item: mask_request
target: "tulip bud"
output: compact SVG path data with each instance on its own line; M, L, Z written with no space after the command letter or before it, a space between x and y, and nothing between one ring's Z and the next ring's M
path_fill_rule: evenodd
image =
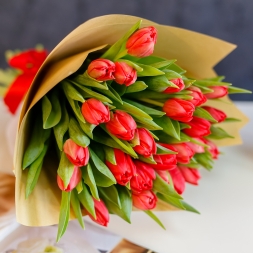
M145 57L150 55L153 53L155 42L156 44L157 33L156 28L152 26L151 26L140 29L133 34L131 35L126 44L126 48L129 55L137 57Z
M178 153L177 155L176 153L177 162L180 163L187 164L189 163L191 158L193 157L194 153L192 149L185 143L181 143L177 144L174 144L172 145L176 150Z
M73 190L81 180L82 178L82 173L80 168L76 166L75 165L72 176L68 185L67 186L67 187L64 186L64 182L63 181L60 177L61 176L57 175L57 183L59 188L63 191L64 191L68 192Z
M214 119L219 123L224 121L226 119L227 115L222 111L212 107L208 106L203 106L202 108L209 112Z
M165 91L164 89L163 93L174 93L182 91L185 87L184 83L182 78L175 78L177 79L173 79L169 81L172 82L179 87L178 88L172 87L168 87Z
M157 170L157 173L160 170L168 170L173 169L175 168L177 163L176 154L165 154L157 155L157 154L153 156L153 157L157 164L152 164L152 167ZM168 144L162 143L158 143L162 146L170 150L177 152L177 150L172 146Z
M138 133L139 137L140 144L133 147L134 150L139 154L145 156L143 157L148 157L156 153L157 149L156 144L153 137L150 133L149 131L144 128L137 128Z
M136 173L136 169L134 164L130 156L125 153L119 149L114 149L114 153L116 161L116 165L113 164L108 161L106 161L106 164L114 176L118 184L122 185L126 185L130 180L135 173Z
M132 192L133 191L137 193L139 193L145 190L151 190L153 187L153 181L155 178L156 177L154 169L152 168L150 164L144 163L139 161L135 161L134 163L136 167L136 172L131 179L130 184Z
M87 213L92 220L100 225L105 226L105 228L108 224L109 220L109 214L108 210L106 206L102 200L99 201L93 198L94 204L95 209L96 219L88 212Z
M198 181L201 177L198 169L194 169L183 166L178 166L178 167L186 182L187 182L191 184L198 185Z
M169 117L175 120L183 122L188 122L192 120L194 109L195 111L195 107L191 102L184 100L175 98L167 100L164 104L163 109L163 110L166 114Z
M77 145L73 140L69 139L64 143L63 150L64 152L71 163L79 167L87 165L87 164L89 160L89 152L87 147L85 148L78 145Z
M134 137L134 134L137 127L136 123L132 117L133 116L131 116L125 112L118 110L116 110L108 123L106 123L106 127L109 132L117 137L117 138L129 141L130 139L131 141Z
M194 153L204 153L205 151L204 146L202 146L198 144L191 142L187 142L186 145L191 148ZM199 142L204 144L203 140L199 138L191 138Z
M137 71L132 67L127 64L128 63L122 62L116 62L115 65L115 71L114 75L115 77L115 81L119 84L123 84L127 86L129 86L135 82L137 78Z
M192 120L193 121L188 122L188 125L192 126L190 127L192 128L183 129L183 132L192 137L201 137L209 135L211 133L210 131L211 123L208 121L202 118L196 117L194 116Z
M161 178L166 182L169 183L169 172L164 170L158 170L156 171Z
M96 59L91 62L88 67L87 72L89 76L99 81L103 81L112 80L114 79L113 73L114 75L115 69L115 65L112 61L105 59Z
M194 86L192 86L187 89L188 90L190 90L192 92L191 95L193 98L193 99L189 101L195 106L199 106L206 102L207 100L207 99L199 88Z
M174 169L169 171L170 174L174 185L174 187L178 194L182 194L184 192L185 188L185 180L183 176L178 167L177 167Z
M81 109L84 119L91 124L98 125L101 123L105 123L109 121L110 119L110 114L109 107L104 105L102 102L94 98L90 98L84 102Z
M223 97L228 94L228 90L227 86L210 86L209 88L213 90L213 92L205 94L206 98L208 99L212 99L219 98Z
M201 139L205 142L203 143L207 144L209 146L208 150L212 156L213 159L217 159L219 154L220 154L220 153L217 146L211 141L204 138Z
M141 210L150 210L155 208L156 206L157 200L157 196L151 191L142 191L141 193L137 193L133 192L132 195L132 197L133 205L137 208Z

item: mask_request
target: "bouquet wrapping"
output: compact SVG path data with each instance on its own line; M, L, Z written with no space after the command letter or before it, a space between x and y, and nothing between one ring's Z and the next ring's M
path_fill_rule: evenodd
M30 226L45 226L58 223L58 218L68 220L69 216L72 218L89 213L90 207L81 201L82 205L86 211L80 210L73 204L70 210L65 206L61 205L61 199L65 197L63 194L61 198L61 190L68 191L77 186L77 193L84 192L93 198L92 205L98 207L97 211L97 220L99 215L103 218L105 207L100 207L97 203L99 196L97 196L91 183L83 179L86 185L80 186L79 182L72 182L75 186L71 187L70 180L73 175L79 173L79 169L72 170L71 174L67 183L59 177L59 171L57 177L57 169L61 167L60 156L59 152L50 150L40 162L38 174L33 176L32 191L27 191L27 186L29 178L29 169L24 169L24 157L28 149L31 142L39 142L44 138L44 147L49 145L46 136L38 134L35 139L32 134L38 126L36 118L41 113L41 101L45 99L45 95L50 98L51 103L59 99L60 103L53 106L52 112L62 105L63 98L54 97L52 90L57 84L61 83L66 97L70 96L75 97L77 101L84 101L77 97L77 92L73 95L72 91L68 89L67 84L61 81L66 80L81 69L86 74L85 78L89 78L99 86L101 90L99 95L93 93L88 96L87 93L98 89L93 89L86 84L85 89L84 87L87 100L83 103L87 105L90 101L89 108L101 108L101 104L93 104L92 97L101 98L105 107L112 110L117 109L110 117L121 119L121 123L125 120L131 122L132 117L127 112L135 116L134 118L138 124L138 131L136 130L131 139L125 136L118 137L115 131L115 124L109 122L108 115L104 115L103 119L106 124L106 128L102 126L101 127L109 137L106 139L109 143L109 139L115 140L115 136L122 141L119 142L125 147L124 155L121 154L122 150L118 151L112 151L115 146L107 143L102 141L104 136L98 131L89 137L93 144L89 151L93 166L100 167L103 155L100 155L99 146L105 146L104 151L107 162L103 163L102 168L106 164L112 173L105 172L107 178L109 178L113 183L108 184L108 188L100 182L95 184L104 186L99 188L99 193L108 206L108 195L114 198L113 202L122 200L120 196L125 189L131 193L131 187L134 187L134 183L122 182L113 190L104 194L113 184L116 184L117 175L113 171L113 166L118 156L121 160L128 159L135 162L135 166L147 172L146 165L151 166L152 170L150 178L154 180L155 176L152 176L155 168L157 178L162 181L163 175L156 168L157 162L153 159L153 155L163 155L167 154L174 155L180 153L178 145L183 142L182 140L176 141L174 137L172 138L174 147L162 145L161 140L165 140L162 135L156 136L156 130L161 131L159 117L163 116L165 112L156 110L156 106L159 105L159 98L153 97L154 93L141 93L144 89L140 89L140 93L136 92L127 92L126 89L132 89L134 82L129 84L126 80L122 80L122 75L116 76L117 70L115 76L118 86L117 94L132 94L132 96L124 98L124 102L129 108L123 107L117 100L112 104L108 103L104 95L110 96L103 91L104 80L100 80L93 72L96 67L89 69L93 61L99 58L110 54L110 46L116 44L130 30L136 28L128 35L128 39L138 28L137 25L141 18L122 15L110 15L92 19L86 22L77 28L61 41L49 55L38 72L26 96L21 112L16 143L14 164L16 180L16 204L17 220L22 224ZM182 98L191 99L187 96L195 91L190 86L194 84L194 80L203 80L211 82L215 86L224 85L216 75L213 69L215 65L235 48L235 45L204 35L183 29L161 25L155 23L147 20L142 20L141 27L154 27L157 31L158 36L153 55L159 59L165 59L162 64L167 64L165 67L175 62L167 62L172 59L176 59L176 66L181 66L171 71L175 74L171 77L167 88L178 89L180 84L171 81L180 76L180 72L182 69L187 71L187 78L183 79L189 90L186 92L178 93L179 97L165 97L168 98L177 98L172 102L179 102ZM226 122L218 125L225 131L219 131L211 134L216 136L215 143L220 146L241 144L239 133L240 128L247 122L247 118L239 111L227 97L217 99L210 99L205 105L204 114L210 121L217 122L214 118L213 114L210 108L219 108L226 113L228 119L235 122L229 124ZM125 64L130 65L131 69L138 73L138 77L133 74L131 78L137 80L146 80L147 76L152 78L164 74L163 67L159 61L154 61L147 68L148 62L146 65L139 62L134 62L134 58L125 58L125 52L119 48L118 52L123 54L117 58L123 60L116 66L116 70ZM197 211L179 199L180 188L175 191L171 177L176 185L172 175L168 175L169 179L166 185L170 185L171 194L169 202L161 196L157 202L155 210L170 210L175 207L192 211ZM180 126L179 131L183 130L185 134L181 135L186 137L193 136L185 141L195 144L200 148L208 148L209 146L203 142L194 141L195 137L188 132L195 127L187 123L192 120L178 119L178 115L171 115L172 120L181 122L172 124L175 128ZM75 125L73 133L69 130L70 139L66 140L62 137L62 142L69 143L70 148L72 145L71 140L75 139L77 133L80 129L72 122L77 122L81 125L79 116L81 112L76 112L71 105L77 118L71 122ZM83 113L86 121L90 122L88 132L91 134L93 130L98 128L94 113L89 116ZM46 109L43 110L43 119L44 129L47 129L47 122L50 126L55 119L57 122L57 116L50 118L50 113L46 116ZM154 124L151 121L148 114L138 110L138 106L143 106L139 109L147 110L147 104L151 104L151 114L158 114ZM149 154L144 153L141 141L145 142L148 139L152 139L153 150L149 150ZM145 209L138 199L139 193L136 195L137 200L133 199L134 206L138 209ZM163 192L164 183L156 181L156 190ZM185 162L182 157L176 157L184 164L189 164L195 160ZM83 163L84 167L87 171L82 169L83 174L88 172L87 166L88 161ZM123 216L126 214L119 214L119 209L113 212L114 208L111 207L109 211ZM147 214L161 224L153 214L146 210ZM213 91L207 87L202 88L209 93ZM197 116L203 115L203 110L199 109ZM87 159L87 147L82 150ZM153 73L153 66L159 66L162 68L155 68L157 72ZM66 220L62 228L62 233L66 228ZM244 92L235 88L230 91ZM136 101L129 105L131 98ZM132 207L127 204L122 209ZM119 190L116 197L115 196L115 189ZM202 159L202 164L209 166ZM119 87L124 87L124 91L122 92ZM102 62L109 66L110 62ZM48 102L42 102L42 108L45 104ZM58 176L58 186L55 181ZM167 107L172 106L166 102ZM194 123L199 126L201 122ZM140 96L144 99L141 103ZM83 107L82 110L90 111ZM143 70L146 74L140 74ZM123 205L123 200L121 204L115 203L119 205ZM42 126L42 119L39 124ZM135 161L136 158L142 161ZM127 220L129 217L122 217ZM147 86L152 87L152 83ZM80 109L80 105L75 107ZM224 139L224 137L234 137ZM55 146L60 143L54 143ZM120 163L120 159L116 162ZM147 129L143 126L148 126ZM51 139L53 135L51 132Z

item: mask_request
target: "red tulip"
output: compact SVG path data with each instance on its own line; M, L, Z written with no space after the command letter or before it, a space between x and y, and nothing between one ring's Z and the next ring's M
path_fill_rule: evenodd
M91 62L88 67L87 72L89 76L99 81L103 81L112 80L114 79L113 73L114 75L115 69L115 65L112 61L105 59L96 59Z
M89 152L87 147L85 148L78 145L77 145L73 140L69 139L64 143L63 150L64 152L71 163L79 167L87 165L87 164L89 160Z
M161 178L166 182L169 183L169 172L164 170L158 170L156 171Z
M82 178L82 173L80 168L76 166L75 165L74 170L72 176L68 185L67 186L67 187L64 186L64 182L63 181L60 177L61 176L57 175L57 183L59 188L63 191L64 191L68 192L73 190L81 180Z
M169 117L175 120L183 122L188 122L192 120L194 109L195 111L195 107L191 102L184 100L175 98L167 100L164 104L163 109L163 110L166 114Z
M179 87L178 88L172 87L168 87L165 91L164 89L163 93L174 93L179 92L185 88L185 86L182 78L175 78L177 79L173 79L169 81L172 82Z
M137 57L145 57L150 55L153 53L155 42L156 44L157 33L156 28L152 26L151 26L140 29L133 34L131 35L126 44L126 47L128 54Z
M198 181L201 177L198 169L189 168L184 166L178 166L178 167L186 182L187 182L191 184L198 185Z
M102 102L94 98L90 98L83 103L81 110L83 116L85 120L91 124L98 125L101 123L105 123L109 121L110 119L110 114L109 107L104 105Z
M145 156L143 157L148 157L152 155L153 154L155 154L157 150L156 145L156 144L153 137L150 133L149 131L144 128L139 128L135 131L139 131L138 132L140 144L133 147L134 150L139 154Z
M133 205L137 208L141 210L150 210L155 208L156 206L157 200L157 196L151 191L146 190L148 191L143 191L140 193L132 193L132 197Z
M199 88L194 86L192 86L187 89L188 91L189 89L192 93L191 96L193 96L193 99L189 101L195 106L199 106L206 102L207 100L207 99Z
M228 94L228 87L226 86L210 86L209 88L213 90L213 92L205 94L206 98L211 99L219 98L223 97Z
M151 190L153 187L153 181L155 178L156 177L154 169L152 168L150 164L144 163L137 160L138 161L134 161L134 163L136 167L136 174L133 175L130 182L131 190L137 193L139 193L142 191L147 190Z
M187 164L189 163L191 158L193 157L194 153L194 151L185 143L181 143L177 144L174 144L172 145L176 150L178 153L177 155L176 153L177 162L180 163Z
M157 164L152 164L152 167L157 170L168 170L173 169L175 168L177 163L176 154L164 154L160 155L154 155L153 157ZM172 146L168 144L163 143L159 143L159 144L168 149L176 152L178 151Z
M191 142L186 142L186 145L190 147L194 153L204 153L205 151L204 147L198 144ZM202 139L198 138L191 138L201 143L205 144Z
M202 118L196 117L194 116L192 120L193 121L188 122L188 126L189 125L192 127L190 128L184 129L183 132L192 137L201 137L209 135L211 133L210 131L211 123L208 121Z
M217 146L211 141L204 138L201 139L205 142L205 145L206 143L209 147L208 150L211 154L213 159L217 159L219 154L220 154L220 153Z
M93 198L95 208L96 218L96 219L88 212L86 211L90 218L95 222L103 226L107 226L109 221L109 214L108 210L106 206L102 200L99 201Z
M174 169L169 171L170 174L174 185L174 187L178 194L182 194L184 192L185 188L185 180L182 174L178 168L176 168Z
M115 71L114 75L115 77L115 81L119 84L123 84L127 86L129 86L135 82L137 78L137 71L132 67L127 64L128 63L122 62L116 62L115 65Z
M120 139L128 141L132 140L134 138L134 134L137 127L137 126L133 118L128 113L118 110L116 110L108 123L106 123L106 127L109 132L114 135Z
M130 180L135 173L136 173L136 169L134 164L130 156L126 154L122 151L118 149L114 149L114 153L116 161L116 165L113 164L108 161L106 161L106 165L107 165L114 176L118 184L122 185L126 185Z
M219 123L225 120L227 116L224 112L215 108L208 106L203 106L202 108L209 112L215 120Z

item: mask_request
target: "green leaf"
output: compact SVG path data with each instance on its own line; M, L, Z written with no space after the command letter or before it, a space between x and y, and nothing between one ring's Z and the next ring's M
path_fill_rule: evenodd
M138 22L127 31L123 37L116 41L116 43L111 46L101 57L102 58L108 59L110 60L114 60L117 55L123 50L125 49L125 44L129 37L137 30L138 30L142 21L143 20L139 20Z
M143 81L137 81L131 85L127 87L125 93L133 93L138 92L144 90L148 87Z
M27 147L25 151L23 160L22 164L22 168L24 169L26 168L36 160L43 151L45 141L49 138L51 131L52 130L48 129L44 130L42 127L42 120L38 117L37 117L34 125L31 138Z
M106 160L110 162L111 164L115 165L117 164L116 161L114 150L114 149L107 146L103 146L103 147L105 154Z
M140 77L146 77L159 76L164 74L165 73L157 68L153 67L149 65L140 64L138 61L137 65L143 69L142 72L137 72L137 76Z
M85 100L81 94L72 86L71 82L66 81L68 80L65 80L61 81L61 84L65 93L67 93L70 98L74 100L76 100L82 103L85 101Z
M234 122L239 122L242 120L235 118L227 118L223 121L225 122L229 122L227 123Z
M180 135L180 140L177 139L169 135L162 131L156 131L156 134L159 139L160 142L170 144L174 144L178 143L189 142L190 140L190 136L189 138L186 134L185 135L182 131Z
M201 86L231 86L232 84L230 83L218 81L205 79L203 80L196 80L194 84L200 85ZM212 87L208 87L210 88Z
M75 215L78 220L79 223L82 228L84 229L84 223L81 210L80 203L78 198L78 194L76 190L73 190L71 196L71 205L73 209Z
M205 119L213 123L217 123L217 119L216 121L208 111L201 107L195 107L194 116Z
M107 90L108 88L106 82L98 82L93 79L90 78L83 75L79 75L70 80L66 79L76 85L86 86L88 87L97 88L103 90Z
M240 88L232 86L228 87L228 92L229 94L242 93L252 93L252 91L245 89Z
M170 80L178 78L182 78L182 76L176 72L172 70L164 70L166 78L169 80Z
M174 151L169 149L162 146L157 143L156 142L157 150L156 154L158 155L169 154L176 154L178 153Z
M73 174L75 166L69 161L64 152L62 152L61 155L61 157L59 165L57 172L60 177L63 181L65 189L67 187Z
M83 190L79 195L78 193L78 198L81 203L84 207L94 218L95 219L96 219L96 215L94 202L92 197L89 192L85 184L83 182Z
M34 188L38 181L40 173L43 163L44 158L48 149L48 144L45 144L42 152L39 156L32 164L28 171L26 185L26 198L30 197L29 196L32 192Z
M83 131L89 138L93 139L93 131L96 126L96 125L88 123L88 122L85 123L79 120L79 118L77 118L77 120L79 124L80 127Z
M89 149L91 157L92 160L94 164L98 171L108 178L112 183L113 184L117 183L116 182L116 181L113 175L109 169L98 157L93 151L90 147ZM96 181L96 176L95 179Z
M173 87L177 88L177 87L174 83L169 81L166 76L167 75L160 75L162 76L150 77L146 77L142 79L148 86L148 89L157 92L161 92L165 91L168 87Z
M200 212L190 205L182 200L181 201L182 205L184 206L185 210L199 214L200 214Z
M150 64L151 66L156 68L161 69L166 68L175 62L177 60L164 60L162 61L161 61Z
M125 99L123 101L128 103L129 104L130 104L138 108L147 114L150 115L158 117L160 117L166 114L165 112L157 110L147 106L145 106L137 102L127 99L123 98Z
M100 93L101 93L112 99L117 101L118 102L122 104L122 100L119 94L118 94L110 85L108 90L101 90Z
M182 199L182 197L175 191L171 185L167 183L157 174L156 173L156 178L153 182L153 190L156 192L158 192L166 196L173 197L178 199Z
M84 133L80 127L80 126L77 121L73 118L70 118L69 127L69 133L70 137L74 142L80 146L85 147L86 147L90 144L90 140Z
M146 163L151 164L157 164L152 155L149 157L145 157L141 155L139 155L139 160L140 160Z
M223 129L219 127L217 127L211 126L211 134L207 136L209 137L206 138L210 139L208 138L213 139L217 139L230 138L234 138L234 137L230 135Z
M149 130L163 130L163 128L161 127L152 120L151 120L144 118L140 118L140 117L138 118L134 116L132 117L134 118L136 122L141 123L137 125L140 127L143 127Z
M92 195L95 199L99 200L100 198L98 192L97 186L95 180L90 164L88 164L88 165L82 168L82 173L85 184L87 184L89 187Z
M81 181L77 184L76 189L79 195L82 191L83 189L83 186L82 181Z
M153 65L154 63L158 63L164 61L166 61L166 59L159 57L151 55L150 56L142 58L136 58L135 61L137 61L139 63L147 65Z
M135 69L137 72L141 72L144 70L134 62L129 60L123 59L119 59L118 62L123 62Z
M173 71L177 72L177 73L182 75L183 74L187 71L185 70L180 67L175 63L173 63L167 67L166 66L167 71L169 68L169 70L173 70Z
M178 140L182 139L180 137L180 135L181 131L179 122L171 119L167 116L165 115L159 118L156 118L154 119L155 123L161 127L165 133L173 137Z
M149 210L145 210L144 212L150 217L160 226L165 230L166 230L166 229L160 220L153 212Z
M64 135L67 131L69 127L69 118L68 113L65 106L65 103L63 103L62 106L62 116L60 122L53 128L55 137L59 150L62 151L63 143L63 139Z
M185 208L181 201L181 199L176 198L169 196L158 193L157 192L157 197L163 201L167 203L180 209L185 210Z
M125 94L127 87L128 86L117 84L119 83L113 82L112 82L110 86L110 87L114 89L117 94L121 97Z
M48 97L47 95L43 96L42 101L42 106L43 124L43 128L46 129L51 128L57 125L59 122L61 118L61 107L58 99L58 95L56 90L55 89L48 93Z
M65 232L67 228L69 219L70 211L70 202L71 192L66 192L62 191L62 196L60 210L59 221L57 237L57 242L58 242Z
M111 202L115 205L120 209L121 209L121 203L119 197L119 195L117 189L113 184L112 186L108 187L100 187L98 188L99 190L100 195L104 198L102 199L106 199Z
M210 153L208 151L204 153L195 154L194 156L194 160L195 159L197 163L201 164L204 168L210 171L213 167L213 162L214 162L212 157Z

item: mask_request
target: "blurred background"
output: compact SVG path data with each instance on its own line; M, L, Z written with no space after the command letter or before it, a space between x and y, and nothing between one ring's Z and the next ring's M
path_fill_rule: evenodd
M219 75L225 75L228 82L232 82L234 86L245 88L253 90L253 31L252 27L253 23L253 0L158 0L154 1L150 0L128 0L124 1L116 0L17 0L0 0L0 68L7 68L4 55L6 50L11 49L26 49L31 48L40 42L49 51L53 49L66 35L79 25L89 19L97 16L109 14L125 14L143 17L158 23L189 29L225 40L238 45L238 48L214 68ZM233 100L246 100L253 101L253 94L232 95Z

